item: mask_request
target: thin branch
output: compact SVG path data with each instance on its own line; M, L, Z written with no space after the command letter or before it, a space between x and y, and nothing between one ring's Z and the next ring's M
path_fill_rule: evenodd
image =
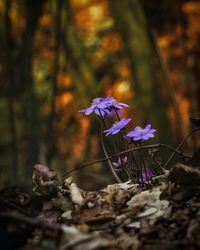
M64 178L71 173L77 170L82 169L89 166L93 165L97 163L100 163L105 162L112 159L112 158L117 157L121 155L123 155L130 152L137 151L142 149L146 149L162 147L170 149L172 151L174 151L174 155L176 153L182 156L187 158L191 158L191 155L189 155L185 153L180 152L176 147L176 149L171 146L170 146L166 144L161 144L160 143L156 144L148 145L137 147L120 152L121 153L114 154L108 157L93 161L80 166L72 169L68 171L68 172L63 175Z
M199 128L192 130L181 142L177 147L176 149L172 154L167 161L164 166L165 169L166 167L173 158L176 152L177 151L183 146L186 141L190 136L198 131L200 131L200 128Z
M20 212L24 214L28 214L27 210L26 210L11 202L5 199L0 195L0 203L2 203L6 205L11 208L15 209Z
M0 216L0 220L4 220L13 222L18 223L22 223L33 226L33 227L38 228L44 230L48 230L53 231L59 233L61 233L61 226L59 224L53 223L55 224L50 224L39 220L34 218L30 218L30 217L23 215L25 214L15 213L1 213Z

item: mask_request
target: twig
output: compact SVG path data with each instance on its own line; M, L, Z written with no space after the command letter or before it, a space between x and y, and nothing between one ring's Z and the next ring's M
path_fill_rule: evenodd
M0 202L3 203L11 208L15 209L20 212L24 214L28 215L28 214L27 210L26 210L11 202L5 199L0 195Z
M133 151L137 151L143 149L147 149L160 147L164 147L170 149L172 151L174 151L174 155L176 153L187 158L191 158L191 155L189 155L185 153L180 152L176 147L176 149L171 146L170 146L166 144L162 144L158 143L159 144L146 145L138 147L137 147L120 152L121 153L114 154L108 157L93 161L80 166L72 169L67 172L63 175L64 178L71 173L77 170L93 165L97 163L105 162L113 158Z
M44 222L43 222L37 219L28 217L23 214L17 213L1 213L0 216L0 220L4 220L18 223L22 223L27 224L40 229L53 231L59 233L61 233L61 226L59 224L53 223L55 224L51 224Z
M198 131L200 131L200 128L199 128L192 130L181 142L177 147L175 150L166 162L163 168L167 168L166 167L173 158L176 152L177 151L181 148L189 137L193 134Z

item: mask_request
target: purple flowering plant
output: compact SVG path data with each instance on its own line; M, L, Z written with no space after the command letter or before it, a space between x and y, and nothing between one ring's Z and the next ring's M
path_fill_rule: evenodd
M151 168L147 167L141 171L139 177L138 183L142 186L144 186L152 183L153 172L152 172Z
M116 172L122 171L123 166L127 164L128 163L128 159L126 155L125 157L119 157L117 162L112 162L113 167Z
M134 130L133 130L126 134L126 136L130 138L131 140L136 141L144 141L154 137L155 135L153 134L157 131L154 129L152 129L150 124L148 124L145 128L141 128L140 126L135 127Z
M105 132L107 137L110 133L111 134L113 135L118 133L123 129L124 129L127 124L131 121L131 118L125 119L127 118L123 118L119 121L116 121L112 126L112 127L106 130L104 130L104 134Z
M113 115L113 111L118 111L122 109L124 107L130 107L126 104L122 103L118 103L115 99L114 97L108 96L110 97L103 98L99 97L94 99L93 100L90 107L87 108L79 111L85 113L85 115L89 115L93 113L97 114L99 116L103 116L103 118L106 114L111 116Z
M109 105L107 101L103 98L98 97L98 98L93 99L93 100L90 107L87 108L79 111L79 112L83 112L85 115L89 115L93 113L97 114L98 116L103 115L101 116L105 116L105 114L109 114L111 112L108 109Z
M122 148L121 150L122 144L126 150L129 149L130 145L136 146L138 142L141 143L150 139L154 137L156 130L152 128L151 124L146 125L144 128L137 126L132 130L126 134L126 127L130 122L132 118L123 118L120 112L122 108L126 108L129 107L126 103L117 102L115 98L111 96L109 96L105 98L99 97L92 100L91 106L85 109L78 111L88 115L93 113L98 116L103 126L103 137L105 134L104 140L108 141L109 148L113 149L115 154L120 154L117 162L110 162L110 166L111 170L115 177L117 181L125 181L128 179L132 179L133 182L137 182L140 186L150 185L152 182L152 178L153 174L151 169L147 165L143 156L143 152L140 150L136 153L131 152L125 156L121 155ZM107 155L107 149L103 143L103 149L105 154ZM137 173L136 179L132 171ZM117 120L114 120L116 116ZM113 124L110 126L110 122ZM106 123L107 120L109 123ZM116 137L114 136L119 135Z

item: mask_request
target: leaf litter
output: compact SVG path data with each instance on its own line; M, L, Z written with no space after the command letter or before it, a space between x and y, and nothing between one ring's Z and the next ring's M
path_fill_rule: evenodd
M142 187L129 182L110 185L99 191L85 191L80 189L73 181L71 177L64 180L60 179L55 171L50 170L47 166L39 165L34 166L32 179L33 181L33 194L26 194L14 187L9 187L0 191L0 242L2 250L16 249L29 250L27 249L44 250L52 250L56 249L61 250L69 249L76 250L117 249L136 249L141 250L156 249L171 250L175 249L190 250L200 249L200 168L177 163L169 172L165 177L157 180L155 185L148 187Z

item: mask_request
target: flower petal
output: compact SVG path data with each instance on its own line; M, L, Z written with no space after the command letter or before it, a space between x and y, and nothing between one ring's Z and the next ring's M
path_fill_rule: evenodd
M142 137L143 140L148 140L149 138L149 136L144 134Z
M114 162L112 162L112 165L117 168L119 168L120 167L118 163Z
M85 115L90 115L94 110L92 108L88 108L87 110L86 108Z
M118 105L125 107L129 107L129 105L124 103L118 103Z
M141 133L142 130L143 132L143 130L140 126L136 126L134 129L134 131Z
M156 129L152 129L148 132L152 133L156 132Z
M136 141L142 140L142 136L140 135L133 137L133 140Z
M153 134L148 134L148 137L151 138L155 137L155 135Z
M133 130L133 131L128 132L126 135L128 137L133 137L138 135L138 132Z
M120 129L117 129L113 131L112 134L116 134L120 132Z
M126 118L123 122L123 127L124 127L133 119L129 118L127 120Z
M77 111L80 112L85 113L86 109L84 109L82 110Z

